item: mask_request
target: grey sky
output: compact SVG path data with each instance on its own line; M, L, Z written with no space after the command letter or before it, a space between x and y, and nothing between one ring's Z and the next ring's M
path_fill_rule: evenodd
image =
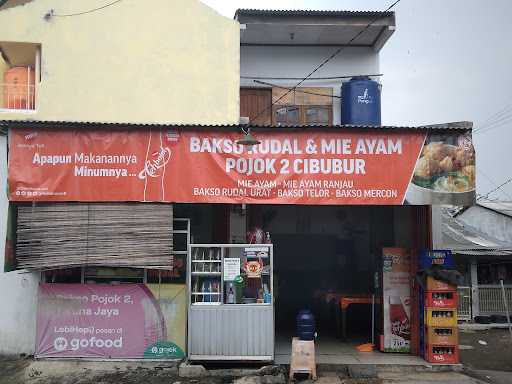
M475 0L401 0L395 9L398 28L381 52L381 71L383 75L383 123L397 125L414 125L464 120L474 121L474 139L477 152L477 192L484 195L512 177L512 27L510 20L512 13L512 0L479 1ZM325 0L308 1L304 0L202 0L223 15L231 18L237 8L279 9L334 9L357 10L385 10L393 0L347 0L343 1ZM512 181L488 198L512 201Z

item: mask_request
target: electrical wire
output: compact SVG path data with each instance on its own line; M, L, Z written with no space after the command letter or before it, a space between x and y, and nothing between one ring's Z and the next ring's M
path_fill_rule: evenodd
M512 104L505 105L505 107L488 117L486 120L479 124L479 127L471 132L474 134L478 133L482 133L490 130L502 125L504 123L509 122L512 117Z
M488 176L481 168L477 168L477 173L479 173L483 175L492 185L493 187L497 187L497 183L494 182L493 179ZM502 193L506 196L512 201L512 196L509 195L505 190L501 190L501 194Z
M301 89L295 89L294 92L309 94L313 95L326 97L331 98L336 98L341 99L341 96L334 95L330 95L318 93ZM257 80L254 80L254 82L259 84L271 86L274 88L278 88L288 90L292 89L292 88L281 86L275 84Z
M512 104L508 104L508 105L504 107L504 108L490 116L484 121L483 121L481 125L485 125L490 123L494 120L500 116L501 116L509 110L512 109Z
M116 0L112 2L104 5L100 7L85 11L76 13L68 14L56 14L51 11L49 16L54 17L68 17L82 15L98 11L106 8L116 4L122 1L123 0Z
M473 134L479 134L483 133L488 132L495 129L512 122L512 113L511 115L499 120L494 123L487 126L482 127L474 131Z
M490 194L491 194L496 192L509 183L512 182L512 178L510 178L495 188L484 195L481 195L478 199L477 197L477 201L484 198L488 198Z
M255 115L253 119L254 121L264 113L270 109L271 110L274 105L298 87L315 73L319 70L330 61L334 58L355 40L365 32L377 21L388 16L378 16L369 23L360 31L352 37L349 41L339 48L317 66L308 74L303 78L293 87L282 95L268 106ZM381 13L387 12L397 5L401 0L397 0L394 2Z
M501 116L497 117L493 120L485 124L481 124L477 130L483 130L492 126L499 124L499 123L509 119L512 117L512 111L511 111L507 113L506 113Z
M327 77L311 77L306 79L305 81L326 80L332 80L349 78L358 77L379 77L384 75L382 74L359 74L357 75L347 75ZM241 79L266 80L300 80L303 78L297 77L276 77L254 76L240 76Z

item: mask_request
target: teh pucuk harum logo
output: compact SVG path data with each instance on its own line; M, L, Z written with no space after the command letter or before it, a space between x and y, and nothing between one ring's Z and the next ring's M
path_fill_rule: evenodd
M60 351L62 351L66 349L68 344L67 339L63 337L57 337L54 341L54 346L55 350Z
M151 153L151 159L146 160L143 171L141 170L138 176L140 179L144 179L149 176L154 178L160 176L159 170L165 167L169 161L171 156L171 150L167 147L161 147L158 151Z

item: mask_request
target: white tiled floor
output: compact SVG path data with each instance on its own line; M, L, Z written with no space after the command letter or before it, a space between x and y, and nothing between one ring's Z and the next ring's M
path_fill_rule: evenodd
M357 343L343 342L334 338L325 338L323 339L318 339L315 344L316 350L316 360L317 364L366 364L389 365L426 365L427 363L419 357L405 354L398 354L382 353L378 351L362 353L356 350ZM275 364L289 364L291 351L291 337L277 337L275 347Z

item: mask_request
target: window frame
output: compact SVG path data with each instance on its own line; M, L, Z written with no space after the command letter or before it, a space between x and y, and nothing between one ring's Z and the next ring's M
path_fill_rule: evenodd
M276 126L304 125L317 126L328 126L332 125L333 119L333 111L332 104L330 105L311 104L305 105L284 104L282 105L274 105L272 109L272 124ZM290 122L282 123L277 121L276 115L278 110L283 108L296 108L299 110L298 117L298 123ZM314 108L327 110L328 116L328 120L326 123L312 122L307 122L306 118L307 114L307 110Z

